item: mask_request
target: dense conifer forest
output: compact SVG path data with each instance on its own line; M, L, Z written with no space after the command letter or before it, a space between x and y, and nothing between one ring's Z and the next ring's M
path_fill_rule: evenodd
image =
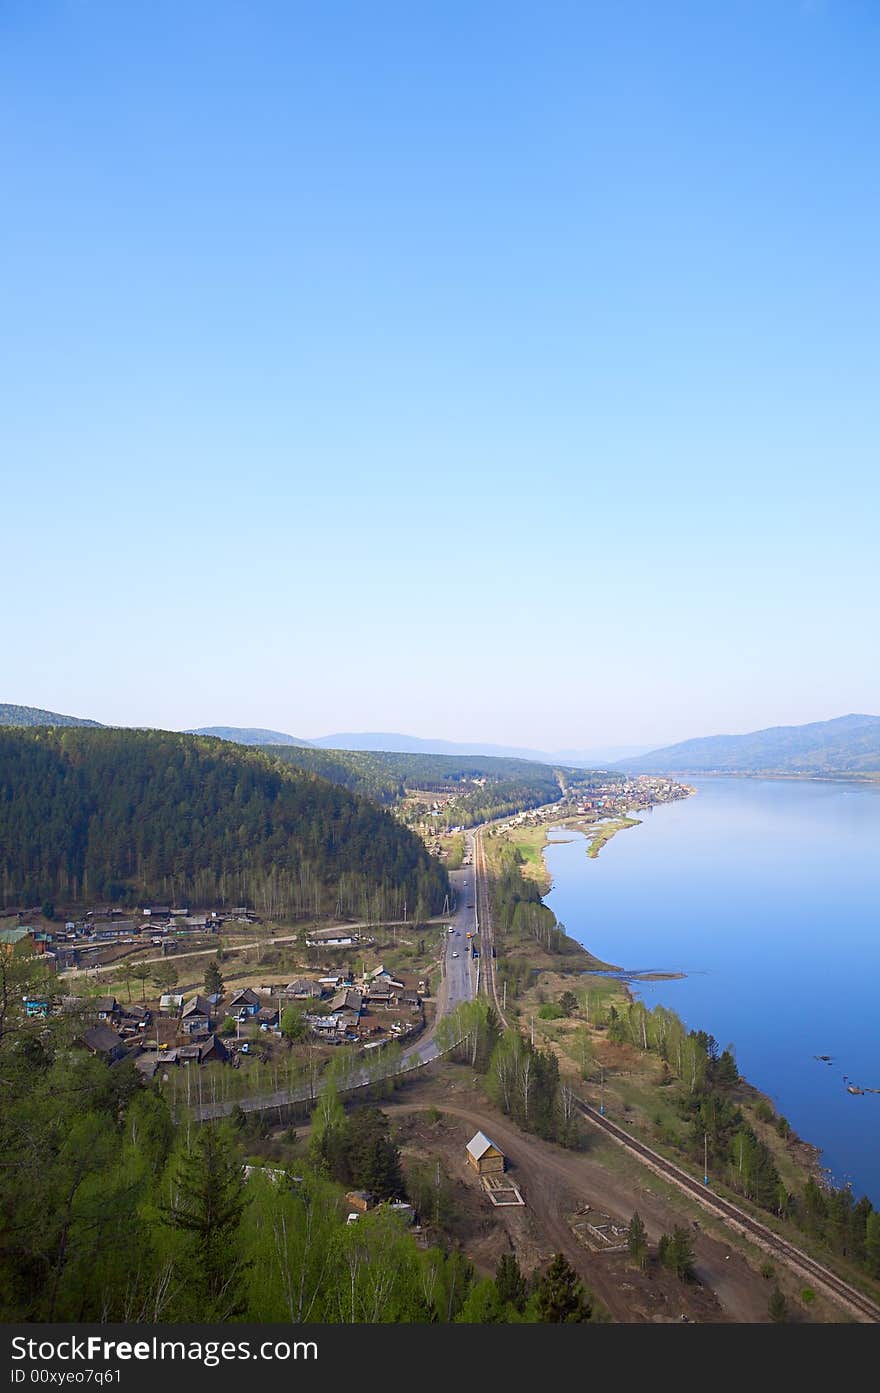
M447 876L415 836L370 802L318 776L282 766L258 752L218 740L166 732L72 728L0 729L0 905L109 899L128 905L155 898L205 905L246 903L267 914L283 916L329 912L368 917L395 914L404 899L422 915L442 908Z
M460 756L413 753L311 749L278 745L264 750L286 765L310 771L390 807L402 801L405 792L456 793L455 803L449 808L448 825L469 826L562 799L564 789L585 793L598 784L624 780L621 774L551 766L523 759L473 755Z

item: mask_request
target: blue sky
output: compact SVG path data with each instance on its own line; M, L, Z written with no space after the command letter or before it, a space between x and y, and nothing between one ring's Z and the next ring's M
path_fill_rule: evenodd
M877 608L880 147L880 9L870 0L617 0L571 3L337 3L5 1L0 5L0 306L0 447L6 600L0 612L0 698L125 724L270 726L300 735L375 729L545 747L641 744L880 709Z

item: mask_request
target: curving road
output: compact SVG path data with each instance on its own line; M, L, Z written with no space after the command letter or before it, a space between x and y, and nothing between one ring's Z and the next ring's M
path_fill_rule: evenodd
M409 1072L420 1068L441 1054L433 1036L437 1022L461 1003L474 997L477 974L475 961L470 958L468 934L475 926L474 893L474 868L472 864L449 874L455 894L454 913L443 920L453 931L447 933L442 965L443 975L437 994L437 1010L434 1023L402 1058L399 1072ZM214 1120L229 1115L237 1106L246 1112L267 1110L308 1100L315 1096L312 1090L304 1086L294 1090L285 1090L232 1100L198 1104L192 1110L193 1118L199 1122ZM352 1076L346 1090L366 1087L376 1081L377 1075L365 1068ZM468 844L471 860L473 856L473 839L469 833ZM375 1063L381 1066L381 1055Z
M733 1203L713 1193L682 1168L668 1160L582 1100L576 1100L582 1116L655 1172L681 1189L709 1211L800 1274L809 1277L859 1321L880 1322L880 1308L872 1299ZM466 933L476 929L480 930L482 975L481 986L506 1026L495 989L492 955L493 940L485 861L479 829L466 835L471 864L450 875L456 894L456 908L449 922L453 931L447 934L443 980L437 995L437 1020L476 994L476 962L470 958ZM403 1058L401 1072L416 1070L441 1054L433 1039L433 1027ZM237 1105L248 1111L280 1106L314 1095L284 1091L273 1095L239 1100ZM199 1121L230 1113L236 1102L198 1106L193 1113ZM369 1081L365 1070L363 1077L352 1081L354 1087L365 1086Z

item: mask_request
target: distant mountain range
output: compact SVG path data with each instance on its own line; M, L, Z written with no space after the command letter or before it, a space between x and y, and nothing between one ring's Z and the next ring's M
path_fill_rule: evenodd
M693 739L633 758L618 760L613 767L629 773L739 773L852 774L880 772L880 716L851 714L839 718L797 726L774 727L742 735L723 735Z
M317 748L331 749L425 754L484 755L493 757L525 759L545 764L563 764L568 766L589 768L608 764L613 760L645 753L650 746L620 746L589 750L549 751L479 742L464 743L406 735L398 732L343 732L314 738L305 743Z
M480 742L465 743L412 736L394 732L336 733L307 740L290 734L269 729L210 726L188 729L180 733L218 738L243 745L256 747L268 745L334 750L422 754L444 754L458 756L484 755L489 757L523 759L545 764L587 768L608 767L612 761L646 752L650 746L619 746L588 750L569 750L552 752ZM23 726L47 725L101 727L101 723L24 706L0 704L0 725Z
M215 726L188 730L181 733L213 737L248 746L279 745L288 745L308 747L310 742L297 738L285 733L259 728L238 728L222 726Z
M746 734L702 737L652 751L648 746L610 747L552 752L480 742L465 743L411 736L395 732L338 732L308 740L268 729L215 726L193 729L182 733L209 736L248 746L291 746L305 749L469 756L527 760L546 765L591 769L612 768L629 773L730 773L851 774L880 772L880 716L852 714L830 720L795 726L775 727ZM25 706L0 704L0 726L82 726L102 728L100 722Z

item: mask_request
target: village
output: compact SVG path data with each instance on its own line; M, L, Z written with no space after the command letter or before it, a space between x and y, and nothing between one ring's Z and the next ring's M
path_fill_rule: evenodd
M301 976L290 981L216 991L163 992L155 999L127 1002L112 994L101 996L38 992L26 997L23 1004L27 1018L65 1016L75 1024L74 1043L110 1065L127 1060L148 1080L174 1066L228 1064L237 1069L251 1056L266 1062L278 1046L305 1041L321 1046L351 1045L368 1052L386 1043L416 1036L425 1024L423 1000L429 985L426 977L394 973L379 965L357 976L347 971L330 972L320 977ZM214 970L222 983L212 958L206 980Z
M585 794L572 795L561 802L523 810L506 819L495 824L495 830L503 832L520 827L533 827L575 817L588 823L626 817L631 813L645 810L688 797L695 791L692 787L666 777L641 775L636 778L623 780L616 779L597 786Z
M301 1044L329 1059L337 1046L350 1046L367 1055L394 1041L412 1041L426 1025L425 997L430 999L430 970L445 932L445 925L410 926L273 926L245 907L189 914L189 910L153 904L133 911L114 906L95 907L76 919L50 920L42 909L15 910L0 919L0 952L40 962L42 984L21 1002L27 1018L65 1017L72 1024L74 1044L111 1065L129 1060L145 1079L167 1079L170 1067L219 1064L238 1069L252 1061L267 1062Z

